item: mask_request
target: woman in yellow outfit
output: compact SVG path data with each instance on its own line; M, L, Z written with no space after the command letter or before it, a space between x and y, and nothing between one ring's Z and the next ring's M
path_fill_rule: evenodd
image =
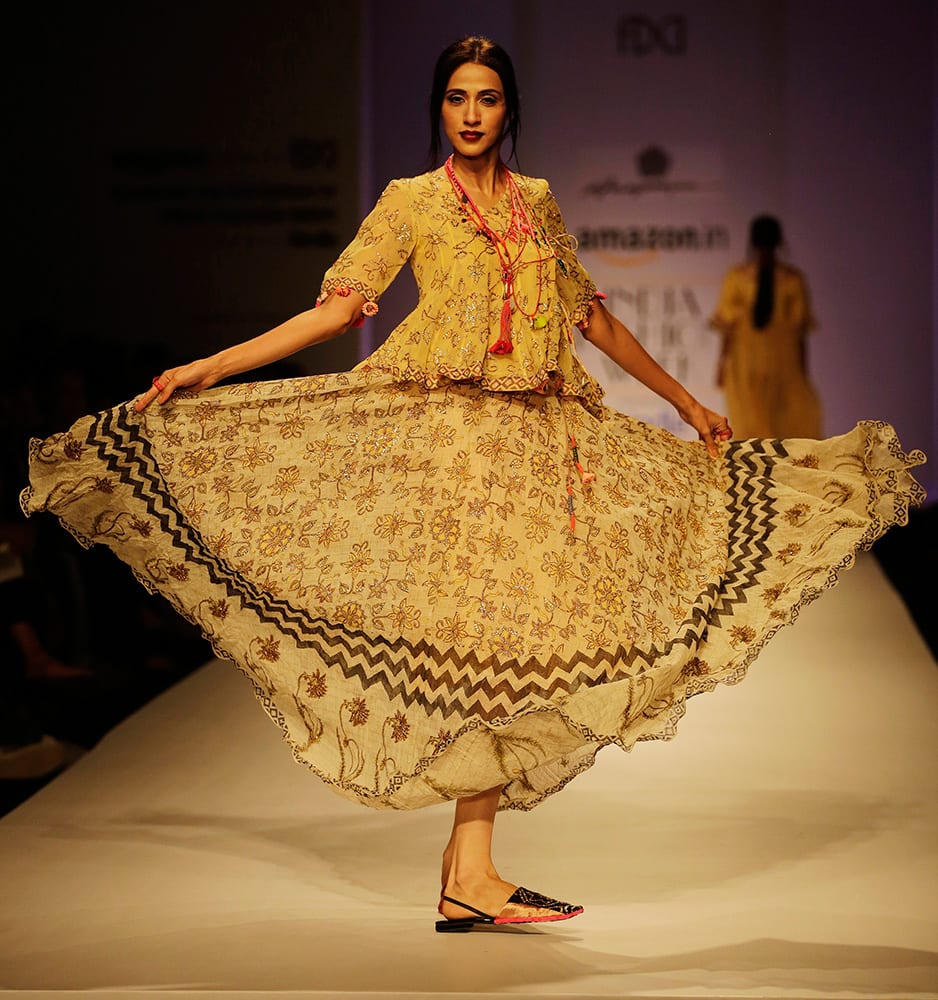
M465 38L444 50L436 66L431 101L432 144L438 153L440 124L454 152L441 168L391 183L323 281L318 306L245 343L159 374L140 399L75 423L69 432L32 443L31 488L22 495L25 511L52 510L81 541L112 546L146 586L160 591L247 675L296 757L338 793L374 808L410 809L455 800L453 831L443 852L438 931L565 919L583 910L502 880L491 858L492 830L497 808L531 809L591 766L599 749L672 736L689 697L742 677L764 643L847 564L922 497L908 469L922 457L903 454L889 425L867 422L838 440L786 449L773 442L731 442L726 419L706 409L660 367L606 308L580 261L546 181L510 173L499 155L504 139L516 139L520 116L514 73L506 52L484 38ZM216 382L336 335L377 311L378 298L406 262L419 284L419 304L371 357L348 373L214 388ZM687 442L602 405L602 391L576 357L575 329L673 406L702 440Z
M737 438L821 438L821 414L818 396L807 375L807 335L815 325L806 284L801 272L777 259L777 250L783 241L780 223L772 216L759 216L752 221L750 229L751 262L733 268L726 276L711 324L723 335L716 383L724 390L730 420Z

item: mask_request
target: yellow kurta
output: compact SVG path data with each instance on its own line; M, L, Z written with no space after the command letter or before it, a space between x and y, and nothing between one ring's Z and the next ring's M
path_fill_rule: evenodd
M754 263L732 268L725 278L717 307L710 323L725 337L724 389L730 422L736 437L782 438L791 437L817 438L821 437L821 412L817 394L803 368L806 336L815 326L806 285L802 273L791 267L777 262L775 269L774 310L770 321L764 329L754 328L752 315L757 289L757 270Z
M487 350L498 338L504 287L497 252L462 212L443 169L419 177L391 182L361 226L356 238L327 273L322 284L321 299L341 287L351 287L374 302L409 260L420 292L418 306L363 365L433 388L447 381L470 381L481 387L498 391L554 390L579 397L595 410L603 392L576 356L572 344L572 325L586 317L595 286L573 252L557 205L545 180L514 176L527 202L542 221L557 257L538 264L545 251L529 240L514 288L520 309L513 310L513 352L495 355ZM508 191L485 216L495 231L504 231L510 220ZM536 327L529 315L533 314L542 321Z
M504 285L488 240L466 222L442 171L392 184L323 282L322 295L352 286L373 302L407 260L417 276L421 302L372 356L350 373L215 388L136 414L129 403L81 420L65 433L32 443L31 486L22 496L25 511L51 510L84 544L105 543L129 563L145 586L161 592L251 679L255 693L298 758L335 791L374 808L416 808L502 785L502 807L530 809L590 766L601 747L671 737L690 696L742 678L761 647L892 524L923 496L908 470L924 456L904 453L889 425L869 422L833 441L731 442L712 460L703 448L601 405L599 388L576 358L571 324L585 315L595 288L569 247L557 207L543 180L517 179L558 253L545 265L522 268L518 281L523 308L546 322L514 316L512 354L497 356L487 350L498 337ZM507 204L489 214L496 229L507 224ZM579 477L570 440L593 479Z

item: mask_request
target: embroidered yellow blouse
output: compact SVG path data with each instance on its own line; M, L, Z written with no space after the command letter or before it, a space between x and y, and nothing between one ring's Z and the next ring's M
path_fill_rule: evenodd
M408 260L420 291L418 305L361 366L389 371L397 378L435 387L446 380L470 381L496 391L548 391L580 397L591 410L598 410L603 391L577 358L572 341L572 325L586 318L596 287L576 257L555 200L545 180L513 175L527 204L541 222L556 254L551 256L528 239L514 285L518 305L512 312L513 352L495 355L487 349L499 339L504 287L498 256L490 242L467 218L442 167L424 175L390 182L352 242L323 277L320 300L347 285L374 303ZM485 214L488 225L499 233L507 229L512 208L507 193Z

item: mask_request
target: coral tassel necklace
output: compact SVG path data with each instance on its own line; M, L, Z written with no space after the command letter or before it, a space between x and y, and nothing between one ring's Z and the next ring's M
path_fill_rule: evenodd
M456 175L451 154L445 164L445 170L463 213L475 228L490 241L498 258L503 286L503 303L500 316L499 338L487 349L494 354L509 354L513 351L512 330L512 314L515 309L538 326L543 324L538 316L543 283L542 267L555 256L543 226L528 206L511 172L504 167L511 212L508 227L501 235L489 225L484 215L466 191ZM516 288L517 278L521 268L530 265L537 266L537 296L532 311L526 311L519 300ZM537 247L537 256L526 260L522 259L529 240Z

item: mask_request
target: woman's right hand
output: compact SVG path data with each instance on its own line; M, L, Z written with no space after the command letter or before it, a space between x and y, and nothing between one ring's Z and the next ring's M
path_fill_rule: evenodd
M133 404L137 413L142 412L155 400L161 405L167 402L176 390L185 388L194 391L199 391L215 384L220 376L216 365L212 359L200 359L185 365L166 370L153 379L151 387Z

